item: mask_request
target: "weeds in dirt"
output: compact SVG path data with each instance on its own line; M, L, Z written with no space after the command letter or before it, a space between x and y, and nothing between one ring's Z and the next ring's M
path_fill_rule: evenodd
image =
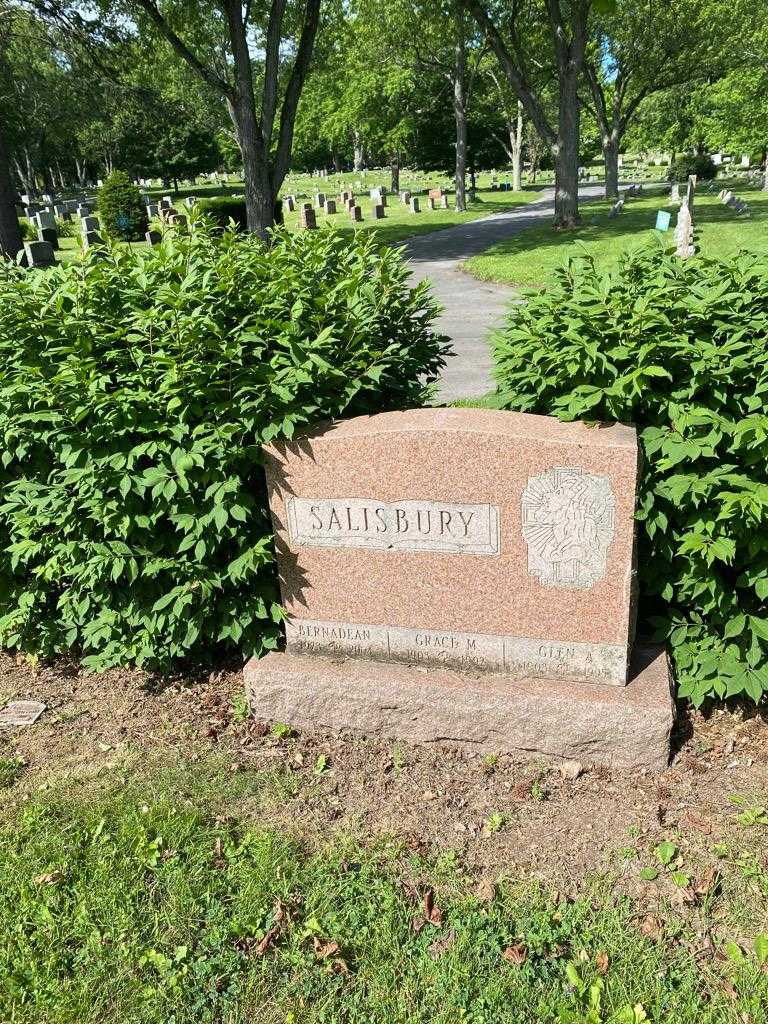
M716 883L697 893L701 873L673 842L659 844L642 855L657 867L660 885L681 893L680 905L659 900L653 915L617 893L609 878L595 881L573 899L548 891L531 880L510 878L478 885L454 850L445 850L437 860L424 859L394 840L363 846L349 838L312 854L300 844L250 822L237 799L274 786L259 773L204 761L172 768L145 766L141 777L114 777L107 789L33 797L0 827L0 1018L19 1024L114 1023L263 1024L348 1024L433 1022L437 1024L722 1024L764 1024L768 1002L768 934L758 921L768 898L768 873L760 851L748 846L756 829L741 829L746 840L720 850ZM693 881L684 890L668 884L671 872L684 870Z

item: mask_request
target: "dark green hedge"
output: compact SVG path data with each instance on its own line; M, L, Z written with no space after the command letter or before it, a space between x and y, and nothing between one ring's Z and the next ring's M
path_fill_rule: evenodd
M200 212L210 217L221 226L227 226L231 220L239 227L244 230L247 226L245 199L225 196L204 198L197 201L197 207Z
M129 241L143 240L148 227L146 207L142 199L140 190L123 171L115 170L107 177L97 195L97 206L103 231L111 238Z
M682 695L699 705L709 698L745 694L757 702L768 690L768 403L768 257L744 252L725 261L701 258L683 261L657 247L626 255L611 276L597 269L589 258L577 258L555 275L547 290L515 308L495 347L502 407L572 419L636 423L645 459L638 507L641 626L670 641Z
M28 273L5 261L0 267L0 645L42 655L73 650L91 668L130 663L163 668L182 656L211 657L230 647L248 656L276 645L281 615L260 453L261 444L328 418L422 405L443 361L446 340L431 329L436 310L422 285L411 291L400 255L361 237L345 241L332 232L276 235L269 249L252 236L200 229L187 236L173 234L149 251L116 245L49 272Z
M711 180L716 177L718 169L710 157L706 155L685 154L677 158L670 168L668 174L668 180L680 183L687 182L689 175L696 175L699 180Z

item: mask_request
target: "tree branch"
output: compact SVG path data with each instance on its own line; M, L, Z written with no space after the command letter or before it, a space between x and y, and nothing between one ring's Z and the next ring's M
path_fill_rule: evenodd
M142 8L158 30L175 51L195 72L203 81L226 98L230 99L233 93L231 85L216 74L201 61L182 40L166 21L153 0L136 0L137 4Z
M537 130L544 141L551 145L556 142L557 135L548 121L541 105L538 100L530 91L519 68L513 60L499 32L478 0L462 0L463 4L471 13L484 33L500 64L511 87L523 104Z
M282 34L282 24L287 0L272 0L269 17L265 53L264 87L263 91L261 113L261 124L265 147L269 151L277 106L279 62L279 53Z
M272 170L272 188L276 194L287 172L290 161L296 112L300 95L310 64L319 22L320 0L306 0L306 7L304 23L294 63L284 96L280 119L280 129L277 150Z

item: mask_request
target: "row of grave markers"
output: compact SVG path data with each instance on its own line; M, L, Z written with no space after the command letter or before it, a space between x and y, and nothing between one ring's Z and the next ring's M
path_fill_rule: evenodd
M38 242L25 242L23 252L20 257L27 267L45 268L55 265L55 253L59 248L58 233L56 229L56 216L52 210L40 210L29 219L38 227ZM147 203L147 213L150 218L158 218L163 224L173 227L177 230L185 230L189 222L188 216L181 213L172 206L172 196L165 196L157 204ZM80 204L78 209L82 247L85 251L93 246L103 244L98 217L92 214L92 205ZM151 245L159 244L163 238L158 230L148 230L145 234L145 240ZM188 197L185 201L186 207L191 208L195 202L194 197Z
M314 205L308 202L299 206L300 226L307 230L313 230L317 228L316 210L322 210L327 215L336 215L339 206L343 207L354 222L363 221L362 210L353 192L343 191L337 200L330 198L321 192L316 193ZM383 187L369 190L369 196L372 202L372 215L374 219L384 219L387 205L387 190ZM440 208L449 209L448 196L442 189L431 189L425 201L428 209L435 210L439 204ZM406 190L399 194L400 201L415 214L421 212L420 199ZM288 211L293 212L297 207L296 195L287 195L283 201Z

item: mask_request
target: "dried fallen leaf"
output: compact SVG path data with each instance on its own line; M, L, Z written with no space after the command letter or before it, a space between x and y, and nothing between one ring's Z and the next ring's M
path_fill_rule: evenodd
M350 975L350 969L344 960L340 958L335 958L330 965L333 973L345 975Z
M495 883L487 879L483 879L478 886L477 897L480 902L488 904L492 902L495 897L496 891Z
M417 915L412 918L411 924L411 928L414 934L419 934L426 924L426 920L421 915Z
M682 820L682 824L694 829L706 835L712 834L712 822L691 811L687 811Z
M432 888L428 888L424 894L423 901L423 913L426 921L436 927L441 927L443 922L443 914L441 908L435 903L434 896L434 892Z
M272 926L255 947L253 951L254 955L258 957L263 956L270 947L272 946L279 935L281 930L279 926Z
M523 944L519 943L508 947L502 953L502 959L515 966L519 966L523 964L527 956L527 952Z
M609 958L606 952L599 952L596 957L596 966L599 974L604 975L607 973L609 966Z
M719 874L717 869L714 865L710 865L694 883L693 888L695 894L702 896L707 894L713 890L717 885L719 880Z
M51 872L42 874L36 877L34 881L39 885L56 885L64 879L65 874L61 869L57 869Z
M320 959L327 959L334 956L340 952L340 945L335 941L322 942L317 936L313 936L313 945L315 953Z
M445 932L429 946L429 954L433 960L436 960L454 945L456 941L456 933L452 928Z
M651 915L647 915L640 924L640 931L644 936L657 942L662 936L663 932L663 927L661 922L658 917Z

